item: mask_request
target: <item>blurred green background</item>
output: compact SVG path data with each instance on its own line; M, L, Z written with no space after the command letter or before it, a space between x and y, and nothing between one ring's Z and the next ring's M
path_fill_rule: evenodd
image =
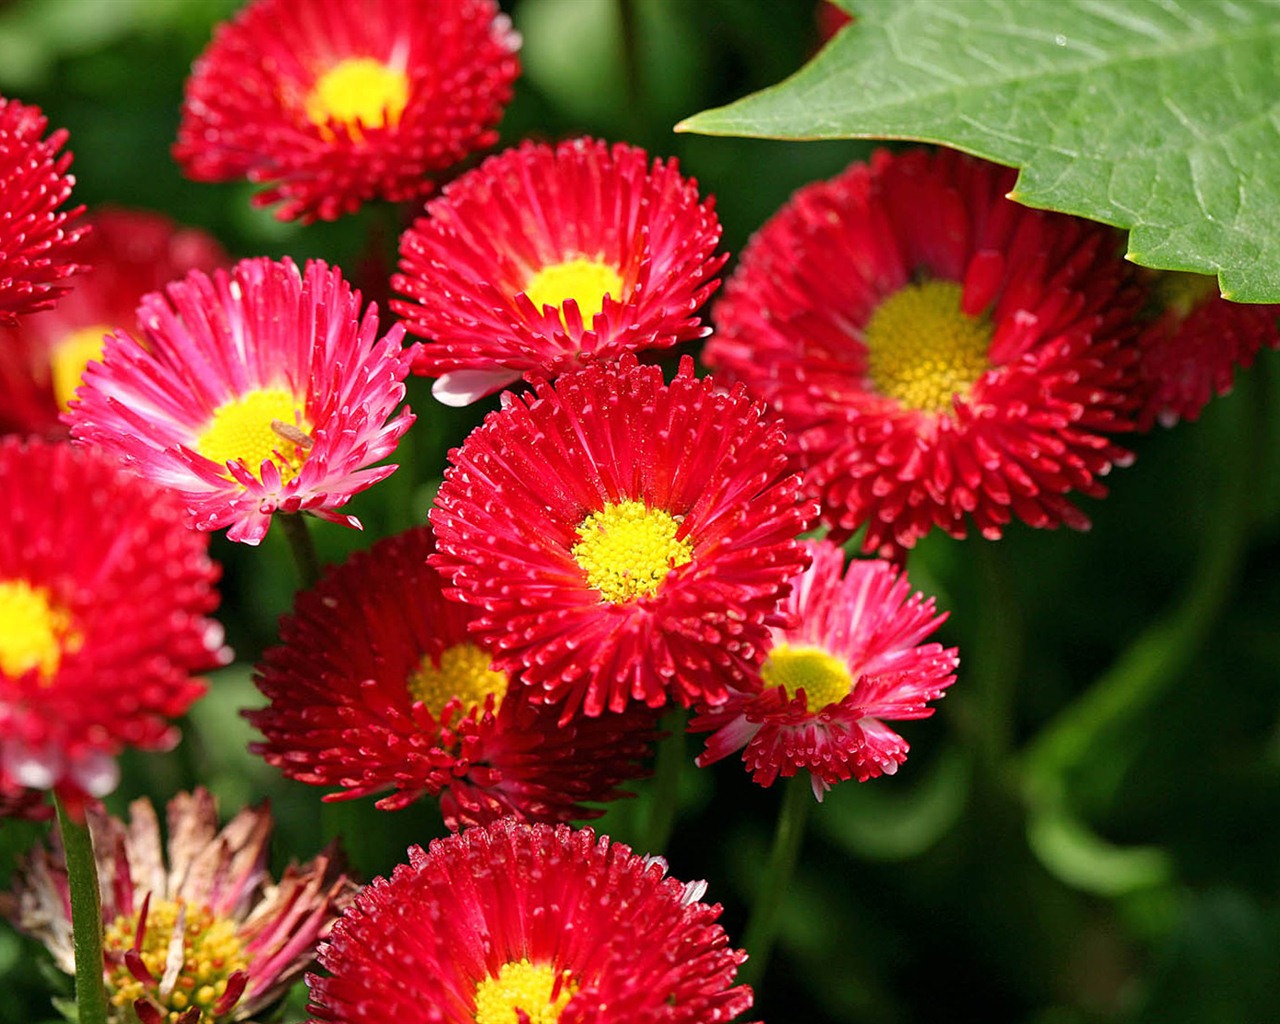
M1114 477L1111 497L1086 506L1096 525L1087 535L1013 529L999 545L930 537L910 559L911 579L952 613L940 638L961 648L960 678L935 717L903 728L915 749L898 776L836 789L815 813L785 905L782 932L752 1019L870 1024L1156 1022L1244 1024L1280 1020L1280 686L1280 579L1274 571L1280 527L1280 364L1267 352L1229 398L1213 402L1199 422L1133 440L1138 462ZM869 150L866 145L781 143L675 136L669 128L682 117L772 83L799 66L818 45L816 5L807 0L519 0L505 4L524 38L523 73L502 128L503 143L587 133L673 155L715 197L732 253L802 183L833 174ZM42 105L53 125L70 129L79 201L151 208L213 231L234 255L319 256L351 269L367 258L366 237L387 219L375 208L336 224L287 225L249 207L250 185L204 186L183 180L170 158L185 75L216 24L239 6L226 0L19 0L0 6L0 94ZM386 815L367 803L320 806L318 789L286 781L244 750L251 733L237 709L261 704L248 673L290 603L297 576L275 531L259 551L213 540L225 570L223 618L238 656L188 718L181 747L168 755L129 756L113 809L144 793L159 801L199 781L220 795L226 811L269 796L278 817L276 861L310 857L330 834L343 833L354 865L367 877L390 870L408 846L442 833L435 807L424 804ZM732 936L739 938L766 860L780 793L755 788L734 759L703 772L687 766L669 862L679 879L707 878ZM331 561L424 518L448 451L490 406L447 411L415 380L410 398L419 418L398 458L407 468L351 503L366 532L313 524L323 557ZM50 992L69 990L33 945L0 927L0 1023L50 1020ZM636 799L612 807L600 827L623 841L641 843L653 808L644 782ZM38 825L0 824L0 877L42 832ZM297 1020L305 995L296 990L285 1012Z

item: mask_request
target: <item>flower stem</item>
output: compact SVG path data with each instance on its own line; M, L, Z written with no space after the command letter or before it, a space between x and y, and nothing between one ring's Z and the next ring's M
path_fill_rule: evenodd
M663 726L670 734L659 744L651 793L650 811L646 828L644 852L658 855L664 852L670 840L678 812L680 776L686 753L684 712L674 711L664 719Z
M798 858L810 806L815 802L809 775L806 770L787 780L777 821L772 850L761 888L746 929L743 944L750 956L740 975L741 980L757 988L764 975L780 921L782 905L788 891Z
M107 1024L107 1003L104 984L104 963L102 942L103 928L98 877L91 836L86 823L73 821L60 800L54 797L67 868L72 915L75 962L75 990L79 1024Z
M321 574L320 564L314 543L303 514L299 513L288 514L283 512L277 518L284 531L304 589L309 589L319 582Z

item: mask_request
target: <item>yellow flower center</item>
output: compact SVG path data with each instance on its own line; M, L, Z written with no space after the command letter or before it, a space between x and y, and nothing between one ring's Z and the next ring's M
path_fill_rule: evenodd
M601 261L579 257L545 267L536 273L525 286L525 293L540 313L545 305L560 307L568 298L573 298L576 302L584 324L589 327L595 315L602 311L604 297L608 295L616 300L622 299L623 281L615 268Z
M808 709L815 712L845 698L851 692L854 682L846 664L819 647L784 644L773 647L760 670L767 687L783 686L789 699L796 697L801 689L805 691Z
M672 568L688 563L693 558L693 546L687 539L678 538L679 522L664 510L646 508L643 502L627 500L617 504L609 504L603 510L589 514L576 531L581 540L572 549L573 557L586 574L588 583L600 592L606 602L618 603L653 594Z
M104 324L98 324L73 331L60 340L52 351L51 360L52 379L54 394L60 409L66 410L77 389L82 382L84 370L89 362L101 359L104 347L103 338L112 329Z
M456 696L462 701L464 716L477 707L483 708L486 698L493 693L496 708L507 692L508 676L492 668L489 654L477 645L465 642L447 648L441 653L438 663L433 663L429 656L424 658L421 666L406 681L411 698L422 701L435 717L439 718L446 704Z
M1165 308L1173 308L1180 319L1184 319L1195 309L1204 302L1220 295L1217 279L1213 276L1187 272L1171 271L1158 272L1155 287L1157 296Z
M876 391L911 408L935 414L951 411L953 394L965 395L973 383L989 368L987 354L993 330L985 318L970 317L961 311L962 285L951 281L938 280L904 286L879 304L863 331L868 354L868 372Z
M408 101L409 83L406 74L370 57L352 57L341 61L318 78L305 101L305 113L311 122L323 129L332 121L336 121L358 136L361 127L380 128L397 125Z
M123 954L135 945L137 917L121 915L105 929L104 946L109 959L106 988L112 1006L130 1012L135 1000L147 996L166 1011L166 1020L172 1022L193 1006L199 1007L198 1024L212 1024L216 1019L227 1020L230 1014L215 1018L213 1008L226 991L229 975L247 968L249 961L232 920L214 915L208 908L173 900L150 904L140 956L155 982L149 983L137 980L123 961ZM170 950L177 928L181 929L181 966L171 988L161 994L161 984L169 964Z
M16 678L36 668L42 679L48 681L58 669L63 654L73 652L81 646L82 638L74 631L71 615L53 600L44 588L32 586L23 579L0 580L0 669L5 675Z
M302 415L301 403L291 391L281 388L264 388L230 399L216 410L209 425L197 439L195 449L220 467L240 459L251 473L258 475L263 460L272 460L278 468L283 482L288 483L300 472L312 442L308 434L310 426Z
M526 959L504 963L496 977L486 978L477 984L475 995L475 1024L518 1024L517 1008L526 1014L530 1024L556 1024L564 1007L579 989L566 971L558 975L550 964L535 965Z

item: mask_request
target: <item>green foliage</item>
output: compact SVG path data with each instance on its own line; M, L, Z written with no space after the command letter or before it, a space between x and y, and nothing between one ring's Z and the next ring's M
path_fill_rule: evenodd
M842 0L857 19L800 71L779 85L687 119L677 129L710 134L800 139L871 137L920 140L945 144L1022 169L1013 197L1028 205L1081 215L1131 230L1129 259L1157 268L1216 273L1227 297L1250 302L1280 301L1280 161L1280 5L1273 0L1126 0L1119 2L1016 0Z

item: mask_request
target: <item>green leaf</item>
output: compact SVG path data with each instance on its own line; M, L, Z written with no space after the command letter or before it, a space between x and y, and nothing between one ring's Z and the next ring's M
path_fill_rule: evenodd
M872 137L919 140L945 144L1022 170L1012 197L1030 206L1081 215L1131 230L1128 258L1146 266L1217 274L1227 297L1254 303L1280 300L1280 0L899 0L893 3L852 0L846 5L857 19L791 79L725 107L704 111L677 125L677 130L723 135L797 139Z

